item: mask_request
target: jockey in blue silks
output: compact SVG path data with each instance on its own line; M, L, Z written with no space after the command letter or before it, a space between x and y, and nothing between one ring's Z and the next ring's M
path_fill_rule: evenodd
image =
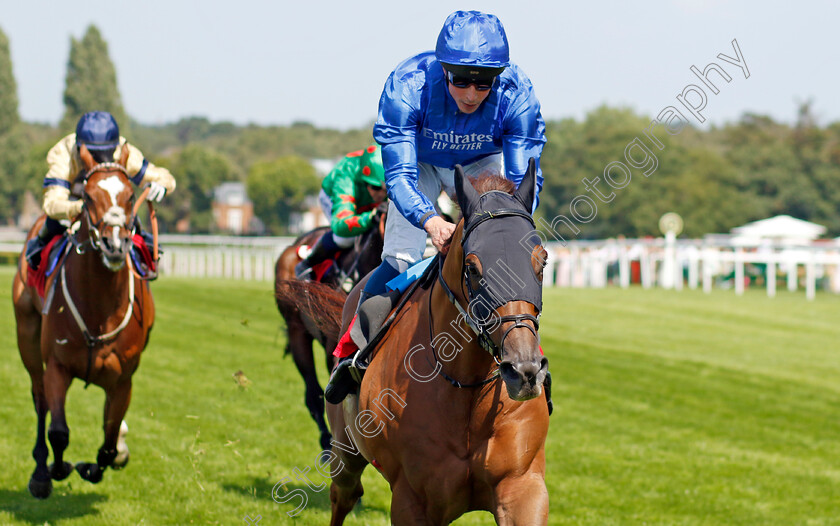
M375 140L381 145L386 184L390 201L386 224L382 263L372 274L361 295L360 302L385 292L385 284L422 258L428 233L434 246L445 255L456 226L436 213L434 204L442 189L454 195L454 165L461 164L467 177L490 174L504 175L518 185L526 172L529 158L537 159L537 185L534 210L543 184L539 160L545 140L545 125L532 84L523 71L509 60L509 46L503 26L496 16L475 11L456 11L447 18L439 35L435 51L423 52L400 63L387 79L380 99L378 118L373 130ZM324 396L332 403L338 403L356 387L354 377L360 378L366 366L366 357L353 354L358 352L347 330L334 354L342 359L332 375Z

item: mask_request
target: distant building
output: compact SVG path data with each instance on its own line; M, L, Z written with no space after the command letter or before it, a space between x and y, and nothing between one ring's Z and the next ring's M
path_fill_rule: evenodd
M244 183L238 182L226 182L221 184L214 189L214 198L212 204L212 209L215 225L219 230L239 235L252 233L253 225L259 222L254 219L253 204L248 197Z
M307 197L304 204L305 210L300 213L294 213L290 215L289 232L293 234L302 234L318 227L329 225L329 218L325 217L318 201L318 194ZM314 168L319 178L323 179L336 165L343 157L332 159L310 159L310 162Z
M326 218L320 206L317 196L307 196L304 203L305 210L301 213L293 213L290 217L289 231L293 234L302 234L318 227L329 225L329 218Z

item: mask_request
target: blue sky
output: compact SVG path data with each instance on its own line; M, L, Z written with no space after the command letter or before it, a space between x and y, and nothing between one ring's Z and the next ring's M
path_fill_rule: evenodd
M579 118L600 104L627 106L649 116L674 103L686 85L700 83L688 68L718 61L732 77L731 83L719 83L720 94L710 96L704 112L708 125L735 120L745 112L768 114L778 120L793 121L798 103L812 98L819 123L840 121L837 22L840 18L840 1L787 1L657 0L641 2L611 1L512 1L455 2L432 0L413 3L394 1L323 2L176 0L50 2L45 0L0 0L0 27L9 37L22 117L28 121L57 123L63 110L62 95L71 36L80 39L89 24L96 23L109 45L126 111L143 123L162 123L193 115L239 123L284 124L302 120L326 127L345 129L364 126L375 119L379 96L386 77L398 62L420 51L432 49L446 15L457 9L477 9L496 14L506 26L512 57L533 80L545 119ZM750 73L748 80L738 68L716 59L719 52L734 57L731 40L737 39Z

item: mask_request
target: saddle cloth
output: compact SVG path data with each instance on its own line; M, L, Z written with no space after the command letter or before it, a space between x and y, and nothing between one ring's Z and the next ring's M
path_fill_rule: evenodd
M47 244L42 251L40 264L35 271L30 267L27 274L27 285L35 288L39 296L43 299L46 294L45 288L47 279L53 274L57 267L66 246L69 240L68 236L61 235L53 237Z

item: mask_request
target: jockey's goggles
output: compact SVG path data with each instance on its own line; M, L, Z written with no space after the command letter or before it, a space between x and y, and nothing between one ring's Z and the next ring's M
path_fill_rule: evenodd
M467 77L457 75L450 71L446 71L446 74L448 82L457 88L467 88L470 84L474 85L477 91L486 91L491 89L496 77L475 78Z

